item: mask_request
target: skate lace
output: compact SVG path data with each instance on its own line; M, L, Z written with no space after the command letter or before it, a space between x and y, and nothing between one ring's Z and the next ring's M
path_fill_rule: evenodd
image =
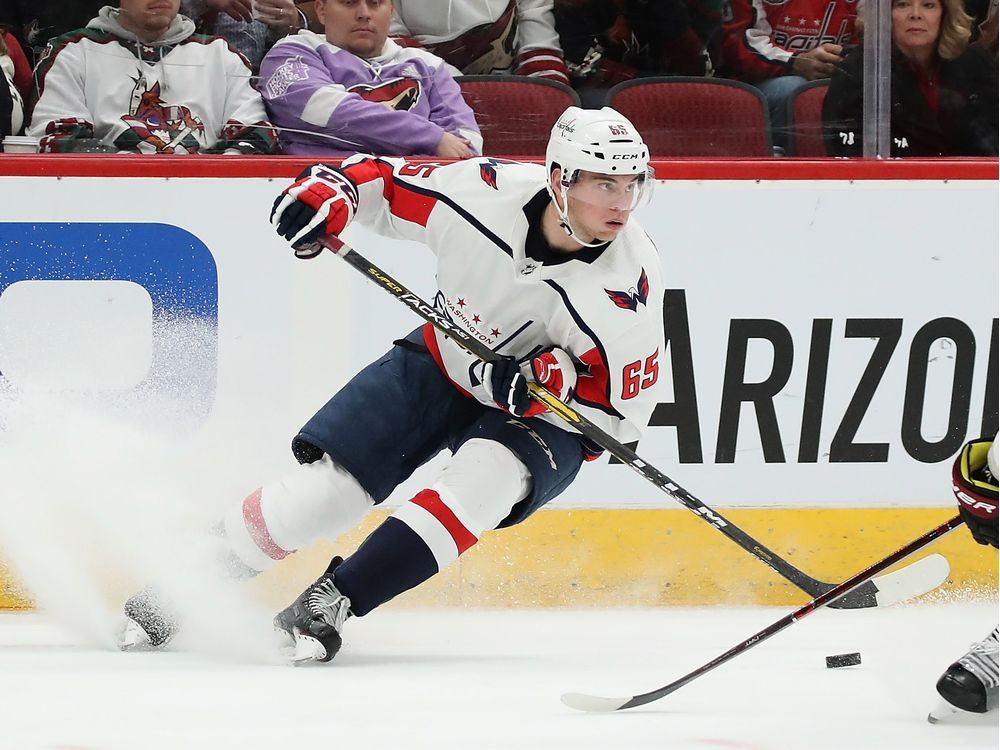
M985 640L971 644L968 654L960 659L959 663L975 675L988 688L996 687L1000 682L1000 661L998 661L998 647L997 630L994 630Z
M350 614L350 600L338 590L330 578L324 578L323 580L315 584L307 599L307 606L312 613L328 625L336 629L339 634L342 630L343 625Z

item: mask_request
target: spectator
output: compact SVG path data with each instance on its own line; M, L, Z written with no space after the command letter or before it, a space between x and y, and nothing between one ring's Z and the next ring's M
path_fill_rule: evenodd
M830 77L836 64L841 62L843 47L855 38L855 0L787 0L778 4L764 0L729 0L728 19L723 23L721 75L755 85L765 96L769 109L773 140L780 154L787 148L789 128L787 105L791 93L805 82Z
M38 62L50 38L55 37L84 26L97 15L106 0L0 0L0 25L11 31L18 40L29 59L32 67Z
M287 153L343 153L368 152L380 155L433 155L449 158L467 158L481 152L482 139L472 111L465 102L446 63L426 50L402 48L387 37L393 6L390 0L315 0L316 11L326 30L325 37L306 31L279 41L266 56L261 67L260 88Z
M667 75L704 76L712 70L713 63L708 48L717 42L721 15L718 6L709 0L665 0L656 4L640 0L555 0L554 15L561 45L564 51L572 84L580 93L585 105L601 107L607 89L616 84L639 77Z
M33 109L27 134L41 139L41 151L79 150L86 140L97 140L96 150L160 153L226 152L263 153L274 151L275 139L259 94L251 87L245 60L231 50L224 40L194 36L194 22L178 13L179 0L121 0L121 10L106 5L88 26L53 40L37 70Z
M19 135L23 122L23 103L19 92L15 84L15 65L9 53L5 40L5 35L0 35L0 80L0 139L10 135Z
M512 72L517 75L539 77L569 85L569 79L553 18L553 0L481 0L450 3L447 13L442 12L439 0L397 0L390 34L401 45L424 48L439 56L465 74L491 74Z
M968 44L971 33L971 19L963 10L961 0L892 0L891 122L891 156L955 156L998 155L998 81L995 63L986 51ZM859 156L862 152L862 81L863 55L861 46L849 51L842 65L835 72L823 105L824 139L828 153L835 156Z
M0 31L0 44L7 50L3 53L8 56L13 67L13 74L12 79L23 102L27 99L31 89L32 81L32 71L31 64L28 60L21 45L12 33Z
M252 69L256 73L264 55L277 39L310 27L308 17L295 0L193 0L181 0L181 12L196 21L198 33L223 37L238 51L246 57Z
M989 16L977 28L978 34L975 40L972 44L982 48L989 54L990 54L995 64L998 59L998 8L994 6Z

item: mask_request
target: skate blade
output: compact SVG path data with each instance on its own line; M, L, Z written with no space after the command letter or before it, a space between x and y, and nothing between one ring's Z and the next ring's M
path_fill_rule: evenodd
M976 725L996 722L996 716L993 712L978 713L962 710L942 699L928 714L927 721L932 724L945 723L967 725Z
M273 632L273 640L276 648L283 650L286 649L292 649L295 643L294 636L283 628L274 625Z
M132 618L126 617L118 632L117 641L119 650L124 651L137 651L152 650L151 640L145 630Z
M314 637L303 633L296 628L294 631L294 649L290 657L291 663L296 666L306 664L313 662L323 662L328 660L327 651L321 642Z

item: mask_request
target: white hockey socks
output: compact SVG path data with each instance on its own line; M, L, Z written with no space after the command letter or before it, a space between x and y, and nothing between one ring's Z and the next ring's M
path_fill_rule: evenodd
M314 463L301 465L280 480L265 485L251 494L241 503L231 508L224 518L225 535L235 555L253 570L262 571L301 547L321 538L331 538L355 526L375 503L353 476L325 455Z
M530 473L522 461L506 447L496 442L483 439L473 439L464 443L444 468L430 489L421 492L400 507L392 516L407 525L423 540L435 558L439 570L443 569L477 541L484 531L494 529L510 512L514 505L529 494L531 483Z

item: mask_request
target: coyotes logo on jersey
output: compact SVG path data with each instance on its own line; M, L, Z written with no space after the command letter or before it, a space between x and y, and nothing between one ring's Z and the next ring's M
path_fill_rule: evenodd
M136 82L131 98L130 111L120 118L129 127L115 139L115 145L123 150L136 150L146 153L197 153L202 145L205 128L204 123L185 105L168 105L161 97L161 87L159 81L148 88L144 78L140 77Z
M509 70L514 62L515 42L517 34L517 5L515 0L510 0L504 12L495 20L478 25L450 40L426 45L427 49L461 70L465 74L490 74Z
M366 101L384 104L387 108L398 111L408 111L419 101L421 94L421 87L419 79L404 78L400 77L390 80L378 85L358 84L349 88L349 92L357 94Z

